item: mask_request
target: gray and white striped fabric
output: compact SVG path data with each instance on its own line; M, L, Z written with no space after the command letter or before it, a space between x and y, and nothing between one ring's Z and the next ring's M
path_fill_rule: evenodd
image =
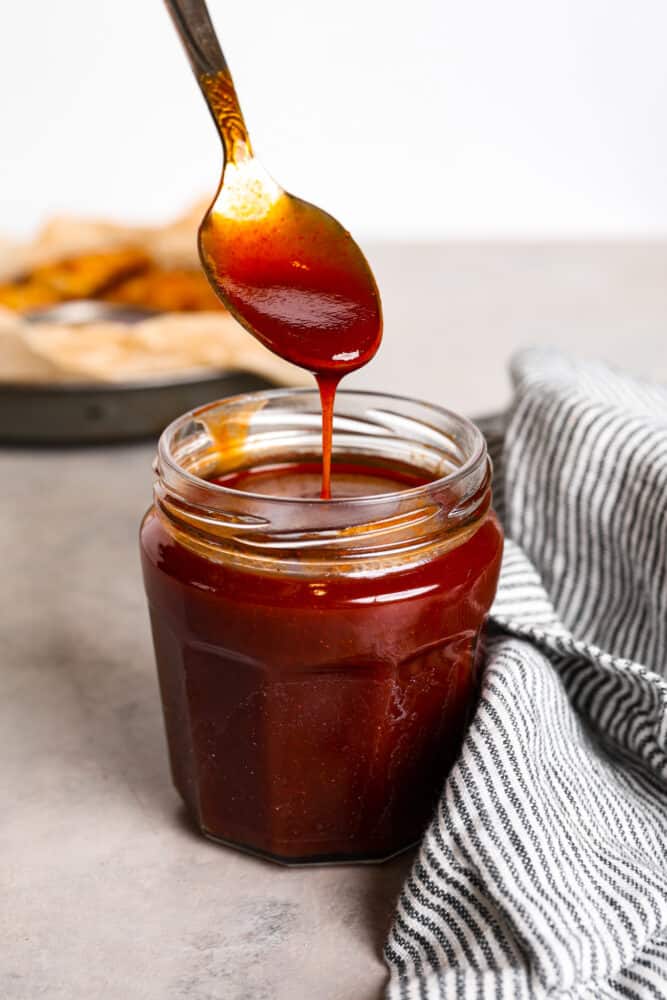
M667 998L667 467L667 389L633 380L600 364L574 362L555 352L530 350L514 361L515 402L506 418L484 425L496 467L496 503L508 536L479 706L401 897L386 947L390 1000L568 998Z

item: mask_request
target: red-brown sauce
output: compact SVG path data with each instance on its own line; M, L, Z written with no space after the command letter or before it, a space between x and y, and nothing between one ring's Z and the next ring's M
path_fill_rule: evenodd
M491 510L467 541L417 565L355 579L324 566L321 575L252 572L231 559L216 563L177 541L154 510L147 517L142 528L142 551L174 782L201 828L212 837L288 861L387 857L419 838L459 748L476 689L479 636L496 588L502 545L501 531ZM221 478L222 484L257 493L311 496L317 493L319 468L314 464L267 466ZM334 463L332 481L336 496L391 492L419 483L418 473Z
M244 469L213 478L210 482L220 485L250 493L276 497L314 499L318 497L321 477L321 465L314 462L286 462ZM385 466L349 461L338 461L332 466L331 485L332 498L370 497L425 485L431 481L420 471L408 466L402 467L395 463L389 472Z

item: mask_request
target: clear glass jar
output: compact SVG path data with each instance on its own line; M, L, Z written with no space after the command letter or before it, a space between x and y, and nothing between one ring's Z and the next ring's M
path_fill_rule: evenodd
M141 526L142 557L174 783L205 836L287 863L384 859L416 842L429 818L449 767L456 756L476 694L479 638L497 586L503 538L491 506L491 470L483 436L469 421L440 408L386 395L339 392L334 427L334 487L356 495L332 500L264 494L317 483L321 422L317 392L281 390L240 395L196 410L171 423L159 441L153 504Z

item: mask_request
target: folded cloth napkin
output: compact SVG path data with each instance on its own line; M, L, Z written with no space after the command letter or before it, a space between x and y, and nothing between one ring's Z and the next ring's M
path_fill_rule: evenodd
M522 353L512 364L516 398L507 416L484 425L496 469L495 500L508 537L478 708L402 894L386 948L390 1000L568 998L667 998L667 487L667 388L640 382L599 364L575 362L555 352L533 350Z

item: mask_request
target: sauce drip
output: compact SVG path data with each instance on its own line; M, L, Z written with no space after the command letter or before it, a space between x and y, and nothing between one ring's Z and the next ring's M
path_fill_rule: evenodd
M313 205L283 191L256 161L229 73L220 73L203 77L200 81L222 138L226 160L219 192L199 232L200 255L213 287L228 309L255 337L276 354L316 375L322 405L322 498L329 499L334 401L340 378L366 364L375 355L381 340L382 321L379 294L370 267L355 242L334 218Z

